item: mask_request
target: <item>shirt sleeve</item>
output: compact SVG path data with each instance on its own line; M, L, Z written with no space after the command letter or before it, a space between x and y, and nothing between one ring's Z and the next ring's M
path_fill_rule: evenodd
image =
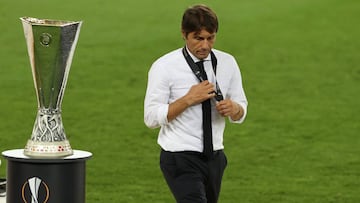
M144 122L148 128L156 128L168 123L167 117L169 104L168 103L170 91L169 90L169 80L167 76L168 75L164 69L159 63L155 62L150 69L148 76L148 80L146 93L144 103Z
M232 74L233 76L231 80L231 83L228 94L227 96L232 100L238 104L243 108L244 112L244 114L241 119L235 121L233 120L229 117L230 122L235 123L241 123L244 121L247 114L247 108L248 104L246 96L244 90L242 82L242 78L239 66L234 58L231 59L233 59L232 61L233 73L235 74Z

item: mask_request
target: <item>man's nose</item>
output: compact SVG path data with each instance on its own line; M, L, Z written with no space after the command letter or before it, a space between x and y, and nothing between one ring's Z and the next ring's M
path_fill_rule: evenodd
M206 49L207 49L211 48L211 44L208 40L204 39L206 40L202 40L201 43L201 48Z

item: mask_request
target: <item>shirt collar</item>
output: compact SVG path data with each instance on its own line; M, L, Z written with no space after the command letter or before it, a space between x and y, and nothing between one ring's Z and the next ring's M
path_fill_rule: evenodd
M200 59L199 59L192 54L187 47L186 45L186 49L190 56L193 60L195 63L200 61ZM209 55L204 59L201 61L211 61L211 54L207 54Z

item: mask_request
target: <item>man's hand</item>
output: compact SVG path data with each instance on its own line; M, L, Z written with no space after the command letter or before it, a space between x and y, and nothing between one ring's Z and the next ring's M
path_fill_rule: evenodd
M169 108L167 118L169 122L174 119L185 110L189 107L200 103L215 96L214 89L214 85L210 83L207 80L192 86L186 95L180 98L174 102L169 105Z
M214 97L215 95L214 89L214 85L207 80L204 81L196 85L193 85L190 89L188 93L184 96L184 98L187 104L190 106L198 104L206 100Z
M216 108L219 113L224 117L227 116L231 117L232 120L238 120L243 116L244 112L243 108L238 104L229 99L225 99L225 100L220 101L216 104Z

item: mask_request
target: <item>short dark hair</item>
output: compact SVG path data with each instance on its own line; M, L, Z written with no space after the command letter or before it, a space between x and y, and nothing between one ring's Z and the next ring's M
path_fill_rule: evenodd
M218 30L218 19L214 11L211 10L208 6L201 4L197 5L195 5L186 9L183 15L182 22L182 32L184 32L186 37L190 32L198 32L204 29L210 33L216 33Z

